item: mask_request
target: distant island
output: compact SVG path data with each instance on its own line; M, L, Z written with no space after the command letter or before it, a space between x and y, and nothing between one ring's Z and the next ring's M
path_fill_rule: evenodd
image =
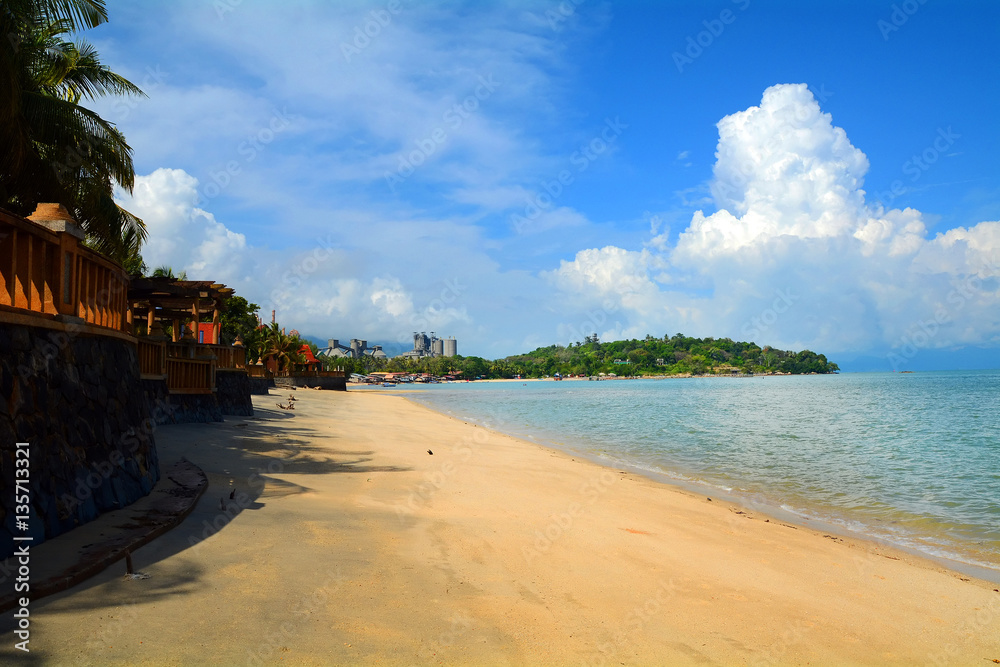
M596 334L568 347L557 345L537 349L527 354L508 357L500 362L524 370L522 376L585 375L649 376L670 375L798 374L839 372L837 364L828 361L825 355L806 350L797 352L780 350L750 342L737 342L727 338L694 338L678 333L671 337L656 338L648 335L642 340L633 339L601 343Z
M808 350L786 351L750 342L737 342L727 338L694 338L679 333L669 337L600 342L596 334L568 346L554 345L492 361L473 356L438 357L418 359L399 357L386 360L360 359L336 360L337 366L353 372L365 374L376 370L391 372L421 372L439 376L451 375L468 379L492 379L588 376L622 377L785 374L825 374L839 372L839 367L824 356Z

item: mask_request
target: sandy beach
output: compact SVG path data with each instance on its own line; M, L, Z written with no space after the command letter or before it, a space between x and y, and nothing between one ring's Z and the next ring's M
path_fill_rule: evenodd
M396 396L368 391L332 392L297 390L295 411L281 411L274 404L288 394L254 397L257 416L212 424L165 426L155 433L163 462L185 457L206 471L211 486L183 524L134 553L135 566L150 578L125 581L118 565L66 592L32 603L32 658L46 664L817 664L933 664L986 665L1000 659L1000 593L990 584L874 543L827 535L458 421ZM25 658L5 642L0 659Z

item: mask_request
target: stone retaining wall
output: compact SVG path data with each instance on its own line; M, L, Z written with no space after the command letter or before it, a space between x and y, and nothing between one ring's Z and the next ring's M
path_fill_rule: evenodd
M249 416L254 415L251 397L251 379L244 370L216 370L216 395L222 415Z
M0 559L13 553L13 535L31 535L38 543L96 518L100 513L121 508L148 494L161 474L153 435L156 425L139 378L136 345L122 338L0 322L0 541ZM17 442L29 442L30 531L17 530L14 505L15 446Z
M268 395L270 387L274 386L273 379L253 377L250 378L250 393L253 395Z

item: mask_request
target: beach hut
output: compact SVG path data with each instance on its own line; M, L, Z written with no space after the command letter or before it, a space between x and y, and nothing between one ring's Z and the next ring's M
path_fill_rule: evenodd
M297 352L303 357L304 362L294 364L294 371L312 371L317 372L322 370L323 366L323 362L317 359L313 353L309 345L304 343Z

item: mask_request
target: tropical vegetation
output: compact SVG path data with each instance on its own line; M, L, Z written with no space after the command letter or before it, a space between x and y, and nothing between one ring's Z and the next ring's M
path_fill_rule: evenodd
M303 356L299 351L303 342L299 337L286 334L279 324L274 321L264 332L263 343L261 347L260 358L265 362L271 358L275 361L277 370L281 371L290 369L292 365L304 362Z
M491 361L475 356L440 357L416 359L404 357L382 360L369 358L328 360L329 365L353 372L368 373L374 371L428 373L439 376L451 374L467 378L500 378L584 375L649 376L789 373L795 374L839 372L839 367L824 356L808 350L788 351L758 345L752 342L737 342L727 338L692 338L679 333L673 336L606 342L601 343L595 334L569 346L553 345L522 354Z
M142 273L141 246L147 237L144 222L114 202L115 187L131 192L135 176L131 149L117 127L80 103L110 95L144 95L137 86L102 64L95 48L84 40L69 41L70 36L108 21L104 0L4 0L0 8L0 122L0 206L22 216L30 215L40 202L63 204L85 232L87 245L124 265L131 273Z

